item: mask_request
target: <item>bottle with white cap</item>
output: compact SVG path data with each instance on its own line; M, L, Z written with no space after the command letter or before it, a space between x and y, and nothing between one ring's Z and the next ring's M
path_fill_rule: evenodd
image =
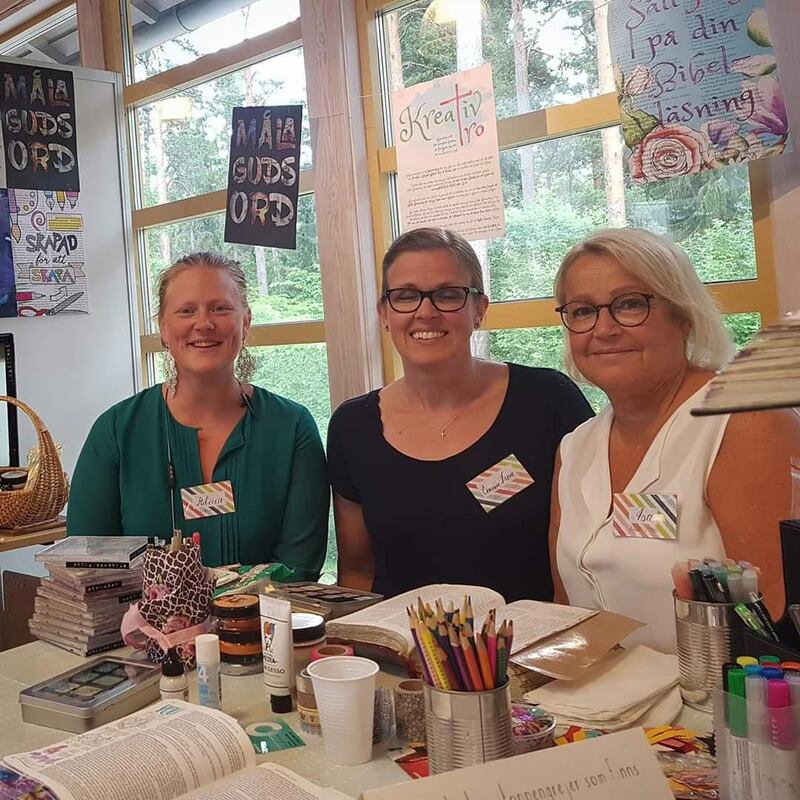
M195 645L197 666L198 704L220 710L222 702L219 638L214 634L200 634L195 639Z

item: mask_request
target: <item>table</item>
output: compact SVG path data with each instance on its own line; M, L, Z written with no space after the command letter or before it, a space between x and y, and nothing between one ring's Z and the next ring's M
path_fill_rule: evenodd
M62 522L48 527L35 526L29 531L11 534L0 532L0 553L14 550L30 546L50 543L66 537L66 525Z
M9 754L36 749L68 738L72 733L22 722L18 694L25 688L79 665L86 660L43 642L37 641L0 653L0 755L0 759ZM306 742L306 746L257 757L258 763L268 761L282 764L317 784L334 788L356 798L365 790L411 780L406 773L386 756L386 745L382 743L375 746L372 760L367 764L349 767L331 764L324 756L321 737L301 732L297 713L280 715ZM223 696L223 710L238 720L244 726L274 718L269 709L262 674L240 677L222 676ZM711 727L711 716L685 707L677 723L698 732L707 732ZM390 672L392 666L383 666L379 678L379 685L393 685L406 675ZM190 700L196 700L196 671L189 672ZM128 657L132 650L125 648L114 652Z

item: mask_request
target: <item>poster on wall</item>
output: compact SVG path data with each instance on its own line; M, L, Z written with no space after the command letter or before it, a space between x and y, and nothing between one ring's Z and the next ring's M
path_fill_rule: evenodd
M300 142L302 126L302 105L281 106L237 107L233 108L224 240L227 242L285 249L296 249L297 207L299 189Z
M392 121L397 163L397 177L401 227L402 231L425 226L448 228L473 241L502 236L505 232L504 206L501 185L494 94L491 65L485 64L478 67L393 92Z
M610 0L609 33L625 143L628 149L630 171L633 182L646 183L697 173L785 152L791 147L788 119L783 99L764 0L658 0Z
M8 192L4 189L0 189L0 317L16 317L17 313L12 248L12 242Z
M7 192L16 297L17 315L21 317L42 317L67 312L89 313L88 296L83 244L83 219L78 192L22 190L9 188Z
M72 73L68 71L14 63L0 62L2 77L2 93L0 97L0 105L6 186L13 188L76 192L80 190L77 149L74 84Z

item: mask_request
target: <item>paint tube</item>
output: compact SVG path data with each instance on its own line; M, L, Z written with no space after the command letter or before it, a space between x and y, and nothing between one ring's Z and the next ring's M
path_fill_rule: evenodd
M273 713L289 713L292 709L292 694L295 683L290 602L261 594L260 601L261 635L262 641L264 682Z

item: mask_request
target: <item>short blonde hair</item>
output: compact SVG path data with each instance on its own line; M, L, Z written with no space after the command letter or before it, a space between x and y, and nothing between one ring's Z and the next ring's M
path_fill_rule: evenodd
M690 323L690 331L686 341L686 358L691 365L705 369L718 370L729 361L734 352L733 340L723 321L717 305L697 275L686 253L667 238L642 229L630 228L612 228L598 231L573 247L565 256L555 277L555 295L560 305L566 303L565 288L566 274L572 265L583 255L607 256L614 259L628 272L643 283L656 294L670 303L677 317ZM564 362L567 373L573 378L586 381L576 368L572 359L565 330Z

